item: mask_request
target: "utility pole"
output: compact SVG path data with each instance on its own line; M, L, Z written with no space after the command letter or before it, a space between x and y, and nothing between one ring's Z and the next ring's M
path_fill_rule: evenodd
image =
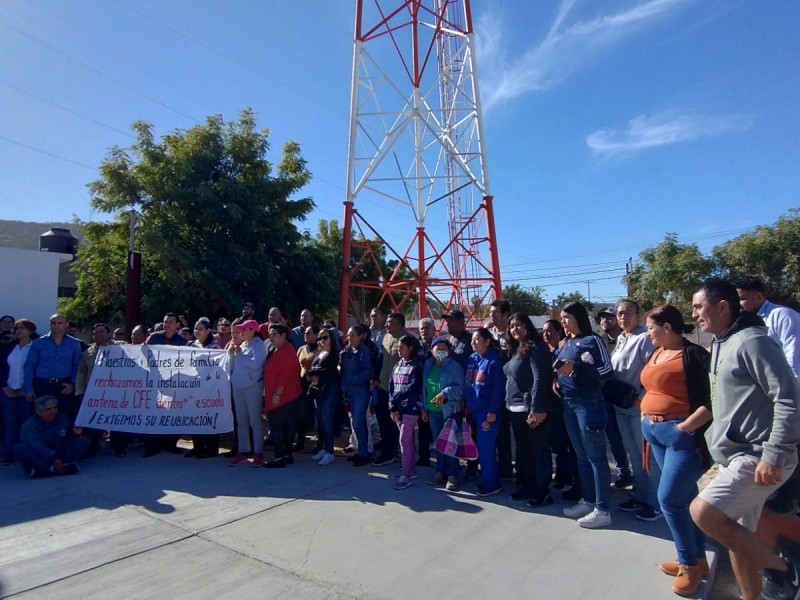
M126 307L125 324L126 336L128 340L133 328L140 322L141 269L142 257L141 253L134 250L135 230L137 221L137 217L135 209L131 207L130 214L129 239L129 247L126 271Z

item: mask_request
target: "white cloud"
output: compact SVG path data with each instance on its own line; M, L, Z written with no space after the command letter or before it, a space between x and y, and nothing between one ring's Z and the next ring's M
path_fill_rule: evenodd
M640 115L630 120L625 130L602 129L589 134L585 139L587 145L596 155L613 156L632 153L665 145L685 142L726 133L746 130L751 124L753 120L747 117L734 115L726 116L706 116L666 112L653 115Z
M495 105L529 92L551 88L561 83L579 68L597 58L600 52L622 41L646 26L671 14L676 7L691 0L648 0L637 4L627 10L569 24L570 17L577 0L563 0L545 38L513 60L507 60L502 42L505 38L501 22L497 15L490 12L482 15L477 24L478 56L480 61L485 110L489 110Z

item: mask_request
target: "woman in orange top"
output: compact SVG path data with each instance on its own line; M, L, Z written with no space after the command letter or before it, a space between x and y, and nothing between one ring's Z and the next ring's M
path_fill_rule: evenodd
M709 355L707 351L683 338L685 327L681 313L674 306L660 306L650 312L647 319L647 332L656 349L641 373L641 382L646 391L641 403L643 437L649 444L654 457L663 471L658 490L658 500L676 545L678 560L659 564L662 571L675 577L672 588L676 594L687 596L695 593L703 576L708 573L708 564L705 558L704 536L693 522L689 510L690 501L698 494L697 481L702 473L700 453L705 448L702 429L712 420L710 400L709 367Z
M275 349L266 362L264 368L264 385L265 389L264 406L267 412L270 428L274 441L274 459L263 464L265 468L282 468L289 464L293 464L292 448L295 434L294 419L294 403L301 395L300 371L296 352L292 344L288 341L289 330L284 324L271 324L269 328L269 340Z

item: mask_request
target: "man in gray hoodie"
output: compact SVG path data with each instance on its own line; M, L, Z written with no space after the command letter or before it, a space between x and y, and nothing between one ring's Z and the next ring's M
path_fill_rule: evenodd
M711 395L714 419L706 435L710 452L719 466L718 474L691 504L692 518L703 531L729 549L732 566L744 600L794 598L800 590L800 564L777 555L753 535L765 500L789 478L797 465L796 447L800 441L800 389L779 345L768 336L764 322L756 315L740 310L737 289L727 281L712 280L702 284L695 293L692 302L693 317L702 331L713 334L711 365ZM765 576L762 593L762 570Z

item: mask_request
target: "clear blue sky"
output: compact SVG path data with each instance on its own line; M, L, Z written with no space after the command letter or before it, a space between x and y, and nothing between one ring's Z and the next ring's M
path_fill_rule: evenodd
M626 260L671 231L706 250L759 224L770 224L800 201L800 5L790 1L681 0L567 1L494 0L474 3L489 168L495 204L504 284L543 285L548 297L577 289L609 302L625 293L619 281ZM341 219L345 177L354 12L352 0L308 0L213 2L209 0L3 0L0 23L0 218L39 221L108 218L90 211L86 184L97 177L97 167L111 146L131 143L130 124L139 118L153 123L157 134L190 127L216 112L232 120L245 105L255 109L261 126L270 128L273 158L287 139L298 140L315 178L302 195L312 197L318 207L304 226L315 231L318 219ZM394 233L411 240L414 222L397 218Z

